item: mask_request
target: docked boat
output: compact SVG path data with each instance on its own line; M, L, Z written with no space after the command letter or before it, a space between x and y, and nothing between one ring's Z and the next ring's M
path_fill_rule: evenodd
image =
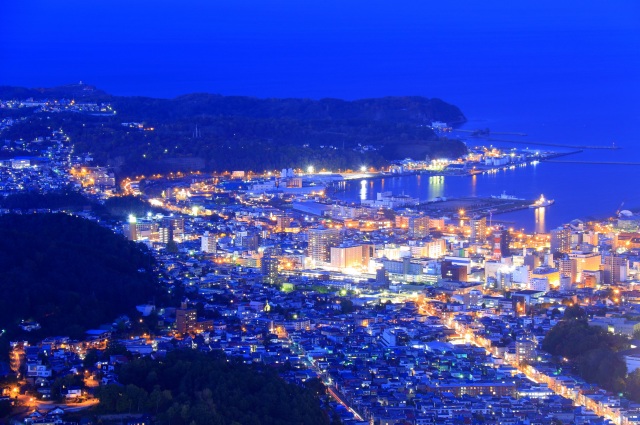
M552 205L555 201L551 199L546 199L542 194L539 199L529 206L529 208L535 208L546 207Z
M500 195L493 195L490 197L494 199L509 200L524 200L523 198L519 198L511 195L507 195L505 190L504 192Z

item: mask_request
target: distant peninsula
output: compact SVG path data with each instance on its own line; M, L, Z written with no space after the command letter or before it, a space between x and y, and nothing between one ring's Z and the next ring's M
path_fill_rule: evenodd
M467 120L459 108L441 100L421 97L386 97L348 101L336 99L267 99L209 94L191 94L169 99L114 96L87 85L79 84L45 89L0 87L0 99L33 99L34 103L64 99L87 104L109 105L111 113L81 114L71 112L45 113L33 106L32 111L0 109L0 118L20 116L24 119L1 132L0 137L6 140L41 137L51 128L61 128L72 140L76 152L90 153L96 165L111 166L119 176L185 171L278 170L282 168L314 166L334 170L356 169L362 166L383 166L394 160L410 157L417 159L460 156L466 152L465 144L456 139L450 139L432 129L433 121L456 127Z

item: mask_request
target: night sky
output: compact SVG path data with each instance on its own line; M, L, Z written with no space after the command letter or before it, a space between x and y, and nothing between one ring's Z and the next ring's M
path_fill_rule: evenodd
M236 0L232 1L65 0L1 1L0 7L0 85L47 86L83 81L116 94L171 96L197 91L263 96L352 97L416 94L459 100L469 97L512 92L513 87L527 86L552 92L568 85L608 84L613 92L632 85L637 94L640 71L640 4L636 1L517 1L333 1Z

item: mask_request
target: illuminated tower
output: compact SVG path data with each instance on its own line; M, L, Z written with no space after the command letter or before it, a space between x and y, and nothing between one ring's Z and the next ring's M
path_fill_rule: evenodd
M507 229L503 229L493 232L491 241L492 247L492 257L497 260L501 259L501 258L510 256L510 251L509 247L510 237L509 233Z

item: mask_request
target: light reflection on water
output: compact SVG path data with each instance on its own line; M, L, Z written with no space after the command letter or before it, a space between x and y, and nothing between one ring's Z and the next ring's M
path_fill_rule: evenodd
M444 176L429 176L428 200L432 200L435 198L444 196L445 178Z
M546 231L545 218L546 211L546 207L542 207L540 208L536 208L535 211L535 232L538 233L545 233Z
M397 195L403 193L424 202L440 197L452 198L474 196L483 197L498 196L502 193L532 201L544 194L546 198L556 200L553 205L542 210L525 209L504 214L494 215L493 220L511 223L519 228L523 227L528 231L544 232L577 218L584 219L604 219L612 215L623 201L632 208L640 208L640 193L631 189L628 183L637 179L638 166L599 165L572 163L559 163L543 162L535 166L520 167L472 176L428 176L427 174L392 177L371 180L368 184L356 181L347 182L345 190L335 195L340 199L352 202L367 199L375 199L377 192L389 191ZM566 159L581 160L580 155L574 155Z

